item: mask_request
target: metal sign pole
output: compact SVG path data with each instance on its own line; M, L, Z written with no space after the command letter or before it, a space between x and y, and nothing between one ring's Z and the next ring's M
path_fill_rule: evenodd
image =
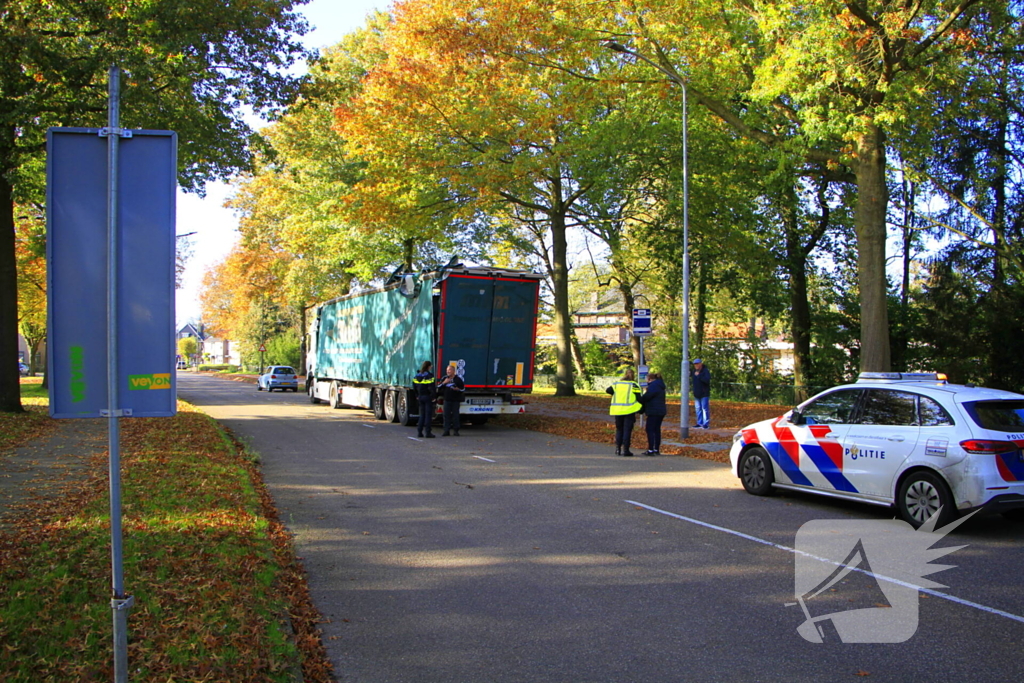
M118 239L118 167L119 143L121 132L119 124L119 67L111 66L109 73L109 128L105 131L108 144L108 200L107 321L108 325L107 366L108 403L109 461L110 516L111 532L113 639L115 683L127 683L127 613L132 601L124 592L119 435L119 419L120 415L118 389L118 298L117 294L119 250Z

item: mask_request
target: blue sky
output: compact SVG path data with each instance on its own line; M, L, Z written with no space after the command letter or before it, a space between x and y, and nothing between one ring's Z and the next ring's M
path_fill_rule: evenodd
M222 182L208 185L206 198L201 199L194 195L180 193L177 208L177 234L192 233L193 255L185 274L183 288L178 290L176 298L176 317L179 327L186 322L198 320L200 313L198 298L199 290L205 271L223 259L237 240L237 219L233 212L223 207L224 201L230 196L231 188ZM376 10L389 8L389 0L313 0L299 9L315 29L304 38L304 43L310 48L322 48L335 44L345 35L357 29L364 24L366 16Z

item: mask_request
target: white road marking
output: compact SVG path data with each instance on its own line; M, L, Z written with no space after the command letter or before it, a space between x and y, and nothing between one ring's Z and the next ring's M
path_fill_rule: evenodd
M406 438L418 442L422 440L416 437L410 437L412 436Z
M489 462L493 463L497 461L480 456L475 455L471 457L480 459Z
M817 556L786 546L730 529L673 513L650 506L636 501L626 500L625 502L651 511L713 530L733 535L741 538L837 566L843 566L842 564L829 559ZM1024 617L927 588L875 573L860 568L853 567L849 568L869 576L905 587L914 589L931 596L947 600L965 606L970 607L1019 622L1024 623Z
M377 428L373 425L366 424L364 423L360 423L365 427L374 429Z

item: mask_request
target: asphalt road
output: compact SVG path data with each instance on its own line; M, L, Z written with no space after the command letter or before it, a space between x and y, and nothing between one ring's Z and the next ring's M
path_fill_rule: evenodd
M946 587L920 598L915 616L899 605L901 622L917 616L916 633L903 643L844 643L831 631L823 644L807 642L796 630L806 618L794 595L796 531L809 520L885 520L893 515L882 509L795 495L760 498L746 495L724 465L681 457L615 458L610 447L490 424L463 428L461 437L416 440L414 429L374 420L370 412L310 404L304 394L258 392L250 385L183 373L178 376L178 394L220 420L262 456L264 476L307 569L313 598L326 619L323 638L339 679L348 682L451 682L876 681L1012 681L1024 675L1024 526L996 517L971 519L939 546L969 545L937 563L955 567L928 577ZM872 577L854 572L820 597L812 616L863 606L885 620L887 600Z

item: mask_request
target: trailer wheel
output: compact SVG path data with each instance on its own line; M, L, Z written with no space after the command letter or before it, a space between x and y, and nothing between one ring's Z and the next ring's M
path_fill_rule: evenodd
M341 396L341 388L337 382L331 382L329 393L330 398L329 401L329 405L334 409L338 409L342 407Z
M371 409L376 419L381 420L385 419L384 404L384 390L374 387L371 392Z
M398 395L397 408L398 422L403 426L412 426L418 416L410 413L410 406L411 402L408 390L399 390Z
M387 390L384 399L384 407L385 419L391 422L398 422L397 405L397 392L393 390Z

